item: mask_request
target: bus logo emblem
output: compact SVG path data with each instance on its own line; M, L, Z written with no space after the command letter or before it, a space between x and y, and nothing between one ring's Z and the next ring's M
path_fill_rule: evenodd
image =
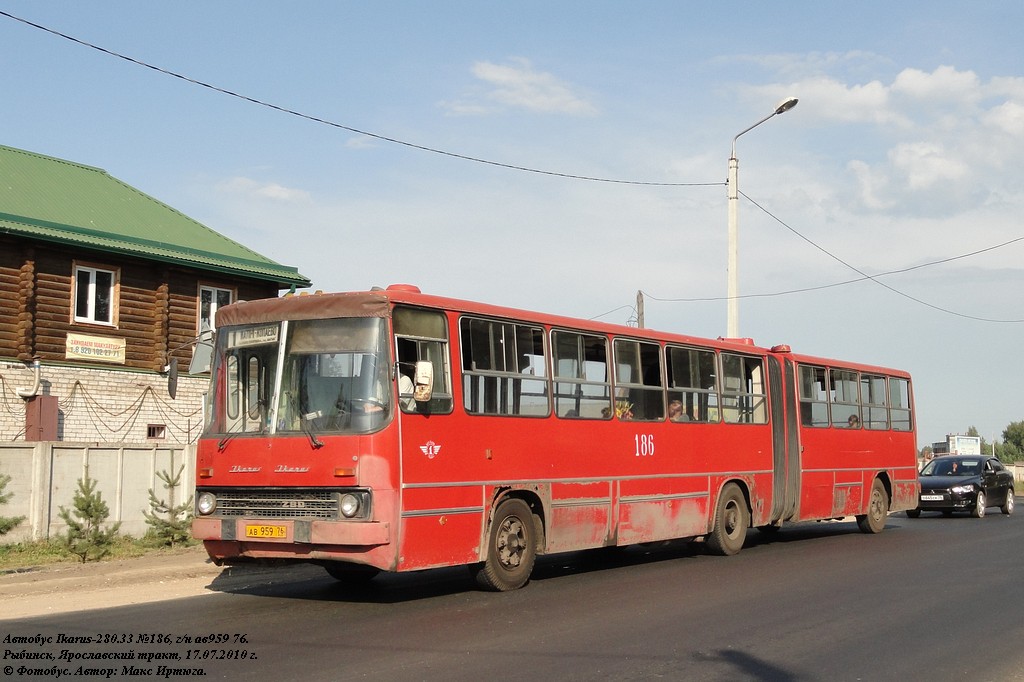
M436 444L432 441L428 441L425 445L420 446L421 451L429 458L427 459L432 459L441 452L441 446Z

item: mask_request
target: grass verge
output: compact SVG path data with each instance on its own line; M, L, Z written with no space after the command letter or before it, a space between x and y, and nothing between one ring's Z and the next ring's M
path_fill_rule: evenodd
M81 563L80 557L70 553L58 539L4 544L0 544L0 571L63 563ZM119 536L113 544L109 553L101 561L133 558L167 549L166 545L159 544L151 538L134 538L130 536ZM179 544L175 547L189 546L194 543Z

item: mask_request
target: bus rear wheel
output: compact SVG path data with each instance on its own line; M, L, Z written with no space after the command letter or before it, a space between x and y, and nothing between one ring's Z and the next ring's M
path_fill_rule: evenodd
M522 500L513 498L503 502L498 506L488 532L485 562L472 567L476 580L484 588L499 591L510 591L520 588L528 582L536 557L536 533L531 508Z
M736 555L743 547L749 525L749 516L745 497L739 487L733 482L724 487L718 501L713 529L706 539L707 546L713 553L724 556Z
M862 532L872 534L881 532L884 528L888 514L889 504L889 497L884 485L881 480L876 478L872 485L866 514L856 516L858 527Z

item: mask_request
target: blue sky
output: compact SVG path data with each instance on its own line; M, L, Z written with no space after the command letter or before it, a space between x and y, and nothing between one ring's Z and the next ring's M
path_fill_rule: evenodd
M0 2L0 10L110 51L304 116L223 94L0 16L1 143L98 167L268 257L297 268L325 292L410 281L428 292L620 323L635 320L636 291L644 291L646 326L716 338L725 333L727 173L731 139L791 95L801 103L740 138L740 333L763 345L787 343L799 352L897 367L913 372L921 445L974 426L990 441L1010 422L1022 420L1024 293L1024 133L1024 5L1019 2L930 3L462 2Z

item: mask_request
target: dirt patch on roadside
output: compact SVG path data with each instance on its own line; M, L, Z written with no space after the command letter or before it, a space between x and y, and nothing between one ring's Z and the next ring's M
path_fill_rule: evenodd
M224 592L243 592L270 584L327 577L322 568L311 564L298 564L290 566L268 566L252 564L220 568L211 562L202 546L156 552L138 558L75 564L57 564L28 569L16 569L0 574L0 620L39 617L69 612L138 604Z
M61 563L26 569L16 569L0 574L0 620L56 614L74 611L156 601L200 594L222 570L208 560L205 550L200 546L175 550L156 552L138 558L84 563Z

